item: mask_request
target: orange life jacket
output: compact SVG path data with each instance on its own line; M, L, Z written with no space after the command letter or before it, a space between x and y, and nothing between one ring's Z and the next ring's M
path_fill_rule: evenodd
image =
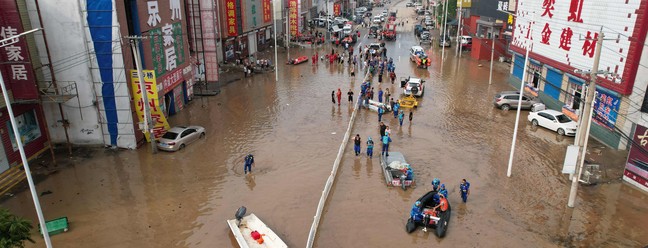
M446 198L445 197L441 197L440 200L440 207L438 207L442 210L440 211L446 211L448 208L448 203Z

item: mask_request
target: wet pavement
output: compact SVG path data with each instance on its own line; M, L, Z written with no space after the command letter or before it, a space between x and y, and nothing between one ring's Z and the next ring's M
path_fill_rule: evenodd
M453 247L636 247L648 244L648 199L646 194L618 180L593 186L580 187L575 210L566 207L570 181L561 172L566 147L574 140L543 129L535 129L526 123L526 111L522 113L512 177L505 177L515 116L515 111L504 112L491 106L495 92L512 89L507 83L509 64L496 63L492 85L488 85L489 63L471 60L466 52L459 60L453 50L446 50L446 59L441 61L441 50L436 46L426 47L433 63L428 70L418 69L409 61L408 48L418 43L411 32L414 18L411 14L408 25L398 28L398 41L387 43L388 55L395 59L397 77L414 76L426 79L425 95L421 98L412 122L406 121L401 128L392 115L383 116L393 133L391 151L400 151L414 167L418 187L405 191L385 185L378 158L368 159L364 154L355 157L350 143L346 148L335 183L328 200L315 243L315 247L427 247L437 245ZM55 247L237 247L225 220L233 218L236 209L243 205L262 219L292 248L305 245L322 189L329 174L353 109L343 96L341 107L331 103L330 92L339 88L345 93L351 88L358 96L361 78L350 78L347 67L324 63L314 66L309 63L291 66L284 65L286 53L280 53L279 82L274 82L274 73L260 74L224 85L219 96L197 98L170 121L173 125L191 124L205 126L207 137L178 152L151 155L147 147L132 151L94 150L65 159L57 170L37 184L38 191L53 191L39 198L47 220L66 215L71 221L71 231L51 237ZM447 235L444 239L419 231L408 235L404 228L413 201L430 189L429 182L437 176L448 188L452 214ZM22 191L0 203L4 207L37 223L29 191ZM358 114L352 134L378 138L377 114L363 109ZM623 165L623 152L607 151L597 162L610 161L609 174L619 173ZM471 193L467 205L460 202L458 186L462 177L471 182ZM249 153L254 153L256 164L251 175L243 175L243 157ZM401 94L398 86L383 82L372 86ZM291 56L305 55L311 57L313 50L305 48L291 49ZM400 18L414 12L402 2L398 5ZM34 231L35 244L26 247L44 247L41 237ZM330 51L330 47L320 47L319 54ZM262 56L273 56L270 50Z

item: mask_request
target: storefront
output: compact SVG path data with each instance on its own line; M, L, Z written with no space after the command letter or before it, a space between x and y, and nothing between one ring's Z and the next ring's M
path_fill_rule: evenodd
M34 104L14 104L12 106L17 126L27 158L31 158L41 153L49 148L47 140L46 129L44 119L40 105ZM5 150L0 156L6 156L6 160L2 159L2 164L0 164L0 173L9 168L9 165L14 166L22 163L17 143L15 139L9 116L6 107L0 111L0 135L2 139L2 145L0 149Z
M194 74L193 69L190 65L184 68L174 71L170 76L165 78L158 84L163 86L159 90L159 101L164 114L168 117L174 115L182 110L189 101L193 95L193 80L190 76Z
M575 121L578 121L582 105L582 98L586 92L583 92L583 85L585 81L569 74L567 74L568 78L567 83L567 88L564 100L565 104L562 108L562 112L569 117Z

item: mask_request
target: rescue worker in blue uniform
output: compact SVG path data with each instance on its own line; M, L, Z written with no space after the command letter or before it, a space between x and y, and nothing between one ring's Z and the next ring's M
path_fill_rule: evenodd
M408 163L406 173L406 180L413 180L413 171L410 165Z
M445 184L441 184L439 191L439 193L443 194L446 199L448 195L448 192L446 188L445 189Z
M470 186L470 183L465 180L467 179L462 179L462 181L460 184L460 189L461 197L464 203L468 202L467 201L467 198L470 192L469 190Z
M411 219L414 221L419 221L423 220L423 216L422 212L421 203L420 201L416 201L414 205L412 207L410 214Z
M250 174L251 172L251 168L254 163L254 158L252 154L248 154L245 158L244 173L247 174L249 170Z

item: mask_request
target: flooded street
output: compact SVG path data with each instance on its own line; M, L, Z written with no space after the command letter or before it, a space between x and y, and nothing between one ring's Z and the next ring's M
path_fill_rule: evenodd
M505 247L636 247L648 244L648 195L618 180L601 185L580 187L575 209L566 208L571 181L561 171L566 148L574 140L543 129L533 129L526 121L527 110L522 112L512 175L509 179L506 172L516 111L505 112L493 107L492 98L499 91L512 90L508 83L509 65L496 62L492 85L488 84L489 62L470 59L468 51L460 58L455 57L454 45L445 51L446 59L442 61L440 48L435 44L425 47L433 63L429 70L419 69L409 60L409 47L419 44L412 32L414 12L402 2L398 4L399 18L409 16L409 24L398 28L398 41L387 41L387 55L395 60L397 78L411 76L425 79L425 93L413 115L413 122L406 120L401 128L391 112L382 118L392 131L391 151L401 151L416 173L417 187L406 191L385 186L378 155L369 160L365 155L367 137L379 138L377 113L363 109L358 113L352 134L360 134L363 141L361 156L354 156L352 144L346 146L336 181L329 196L315 243L315 247ZM39 197L46 220L66 215L71 221L71 231L51 237L54 247L238 247L225 221L233 218L237 208L243 206L263 220L291 247L305 246L318 202L354 108L343 97L341 106L331 103L330 92L340 88L344 94L351 88L358 97L362 77L351 78L347 67L320 62L316 67L309 63L285 66L286 53L279 53L279 82L274 82L274 73L259 74L222 86L220 95L204 98L196 97L188 107L169 120L172 125L200 125L207 129L207 137L175 153L160 152L152 156L147 146L133 151L96 150L87 158L72 158L72 165L36 184L38 192L49 190L53 193ZM430 189L430 181L436 177L448 188L452 214L447 235L442 239L419 230L411 234L405 233L405 225L413 202ZM37 223L36 215L28 190L3 201L0 205ZM466 204L461 202L458 186L463 177L471 183L471 193ZM256 164L251 176L243 173L243 158L249 153L254 154ZM395 83L377 83L377 76L371 86L390 89L395 99L403 92ZM290 56L312 56L312 49L293 48ZM26 247L45 247L42 238L33 230L34 243ZM362 29L362 45L369 44L366 29ZM318 53L330 52L331 47L321 47ZM379 153L380 147L377 143L374 153Z

